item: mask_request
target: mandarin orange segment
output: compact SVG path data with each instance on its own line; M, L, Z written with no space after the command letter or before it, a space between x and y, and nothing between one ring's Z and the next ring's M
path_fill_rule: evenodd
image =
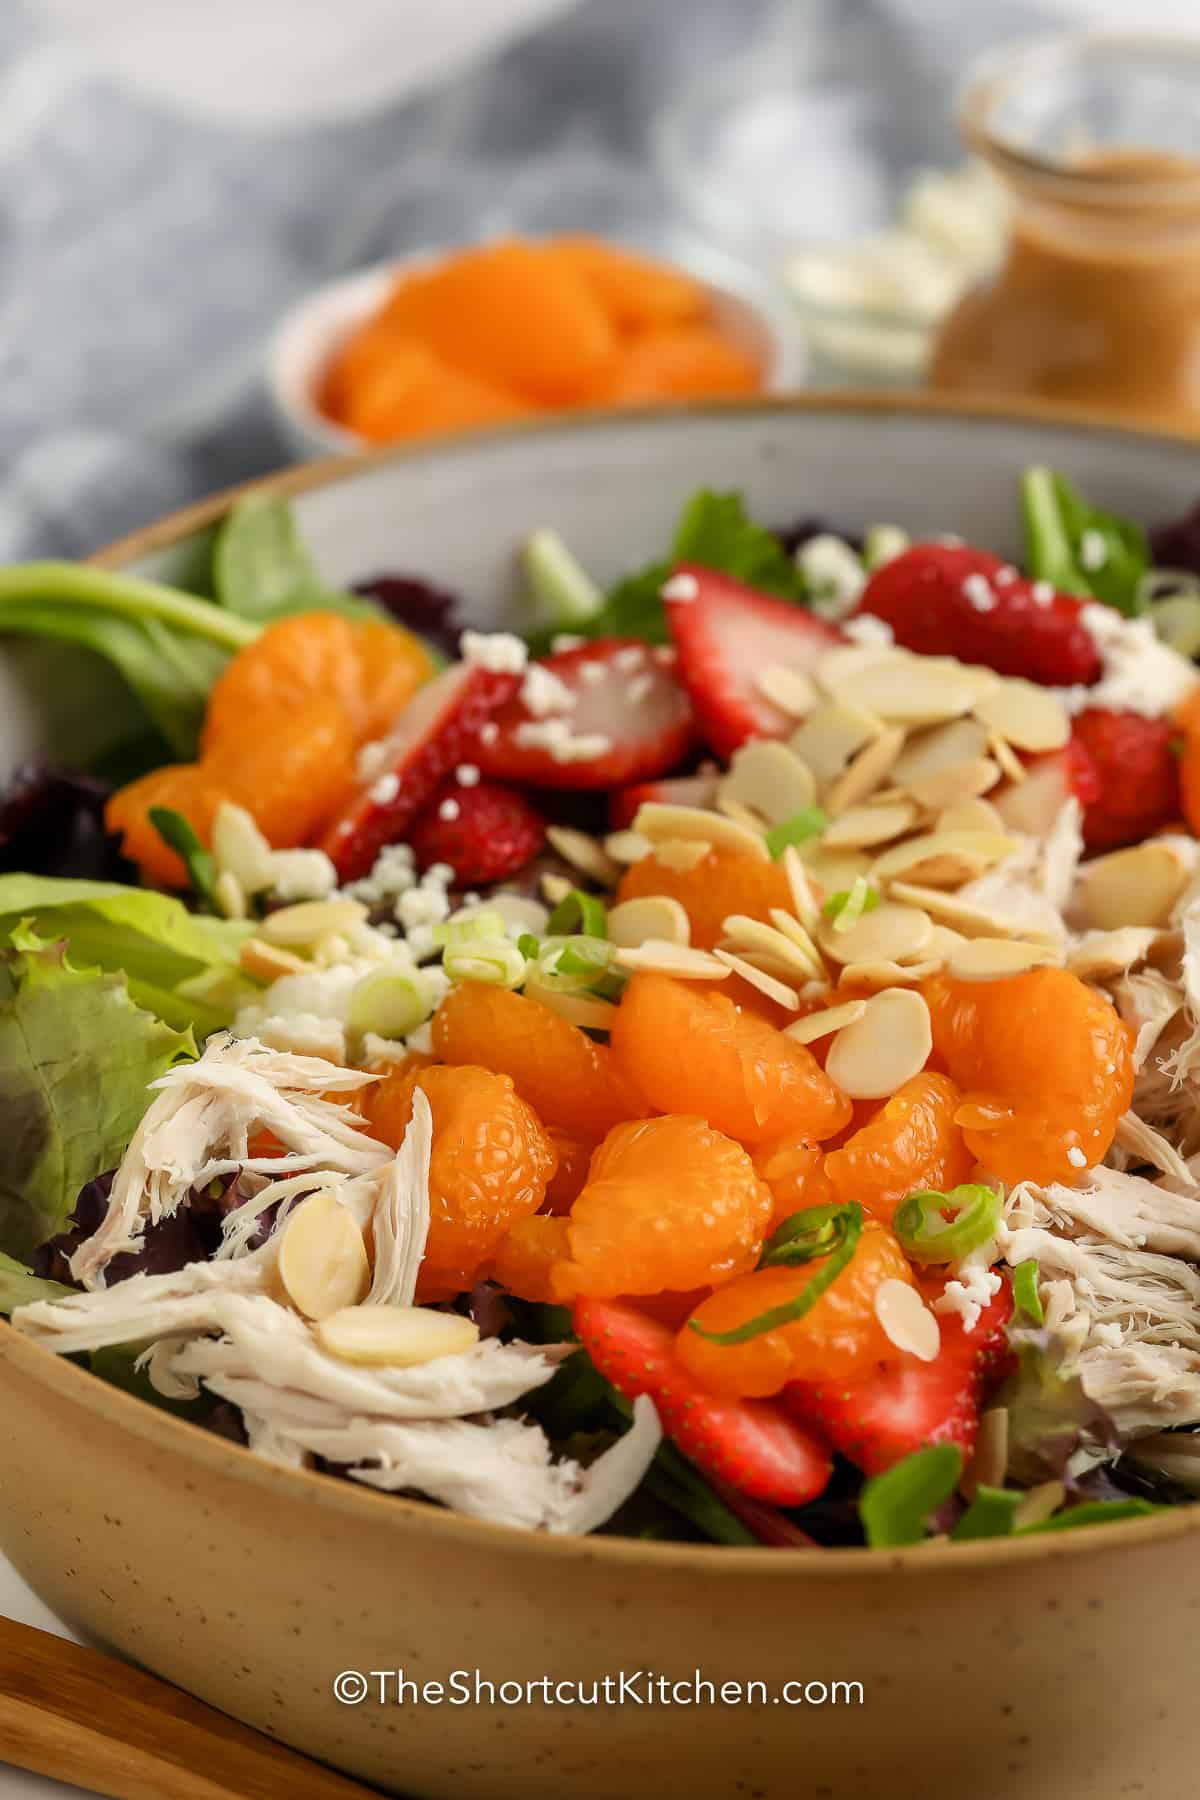
M429 1102L434 1122L429 1181L430 1229L417 1287L417 1301L449 1298L469 1288L515 1221L537 1212L556 1165L555 1151L531 1109L518 1097L511 1080L484 1067L435 1067L387 1076L368 1095L364 1108L371 1133L398 1149L411 1116L413 1088L419 1083Z
M387 317L378 315L354 332L335 356L328 369L320 395L322 410L335 422L374 441L386 441L405 416L414 396L447 371L425 344L406 338Z
M416 690L436 672L428 647L414 634L382 621L365 620L354 627L354 647L358 668L358 715L355 722L359 742L375 740L387 736Z
M703 318L707 309L707 296L701 284L680 271L589 235L569 235L553 240L550 246L554 256L578 274L601 302L618 331L636 333L662 327L693 323Z
M487 984L467 981L450 989L433 1018L432 1031L435 1054L446 1063L478 1063L510 1076L518 1092L546 1124L595 1145L615 1123L644 1116L649 1109L609 1050L536 1000Z
M530 1302L553 1303L556 1297L551 1275L554 1269L569 1257L568 1223L565 1218L539 1214L518 1219L500 1241L493 1255L489 1272L491 1278L516 1297Z
M692 945L709 950L724 938L723 920L738 913L769 923L769 911L773 906L791 911L792 901L783 865L733 853L713 850L690 870L671 870L651 853L629 867L621 878L617 893L618 902L658 894L677 900L689 915Z
M509 390L448 367L435 365L436 373L408 388L401 405L372 395L370 402L351 415L356 430L373 443L390 443L421 436L485 426L524 417L538 410L532 401Z
M731 1346L711 1343L685 1324L677 1339L677 1352L685 1367L711 1391L729 1397L761 1397L776 1393L791 1379L840 1382L871 1373L881 1363L896 1360L898 1354L875 1314L875 1294L885 1280L897 1280L915 1288L914 1274L895 1235L877 1220L867 1219L852 1259L804 1317ZM743 1326L761 1314L795 1300L829 1259L817 1258L802 1265L763 1268L719 1288L698 1306L691 1319L708 1331L725 1332Z
M744 1149L696 1117L674 1116L628 1122L613 1128L592 1158L588 1179L567 1220L571 1259L556 1272L555 1286L558 1299L647 1294L707 1287L753 1267L764 1239L771 1210L771 1196Z
M976 1161L955 1118L962 1101L960 1090L946 1075L924 1072L907 1081L843 1146L828 1153L823 1168L838 1202L858 1201L867 1212L889 1224L898 1205L909 1194L920 1189L947 1190L967 1180Z
M956 1116L968 1148L985 1170L1010 1184L1022 1181L1076 1183L1082 1170L1101 1162L1111 1145L1119 1119L1130 1105L1134 1076L1131 1032L1108 1000L1063 969L1048 967L994 981L968 982L941 975L932 977L921 987L930 1008L935 1048L964 1095Z
M750 393L761 390L763 376L757 362L711 325L695 324L662 329L637 338L622 349L608 369L604 370L587 393L592 404L613 405L638 405L670 400Z
M330 816L353 784L356 740L347 713L335 699L311 698L284 717L273 719L270 729L259 735L252 730L235 743L218 742L205 758L203 770L233 799L252 813L265 837L277 848L304 844Z
M550 402L570 400L610 361L617 341L607 312L583 277L546 246L509 240L466 251L425 272L402 279L385 308L384 319L405 335L422 343L451 368L485 383Z
M754 1166L761 1179L766 1182L773 1196L772 1229L796 1212L815 1206L833 1203L836 1198L833 1187L825 1171L823 1150L819 1144L800 1139L787 1139L761 1146L753 1155Z
M835 1134L850 1117L850 1100L835 1087L806 1048L707 985L645 971L634 974L621 1000L609 1035L613 1053L631 1082L657 1111L698 1114L717 1130L753 1147L789 1135L819 1141Z
M233 657L210 691L201 743L203 754L219 746L242 746L265 735L267 726L313 699L338 701L357 729L361 708L361 667L352 623L339 613L316 610L290 616L266 627L257 639Z
M149 817L151 810L162 807L182 814L205 845L210 842L214 817L221 804L230 797L213 772L193 763L159 767L114 793L105 807L105 821L109 831L120 838L122 853L136 864L147 883L183 889L190 885L188 873L179 856L165 844Z
M589 1166L594 1146L556 1127L551 1126L546 1128L558 1157L558 1167L546 1190L544 1209L548 1212L561 1215L568 1213L586 1183Z

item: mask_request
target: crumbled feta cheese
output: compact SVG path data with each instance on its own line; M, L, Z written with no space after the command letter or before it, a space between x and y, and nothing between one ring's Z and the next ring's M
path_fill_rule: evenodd
M1073 1168L1082 1169L1087 1167L1086 1153L1078 1146L1071 1146L1067 1152L1067 1159Z
M1153 624L1148 618L1127 619L1110 607L1091 603L1083 608L1079 618L1095 643L1103 664L1100 681L1092 686L1079 685L1055 690L1067 711L1075 714L1092 707L1139 713L1148 717L1166 716L1195 687L1197 678L1194 666L1157 637Z
M309 1013L267 1015L255 1019L252 1028L239 1035L251 1035L269 1048L303 1056L317 1056L336 1063L345 1063L347 1050L344 1026L336 1020Z
M1104 567L1108 556L1106 540L1101 532L1095 529L1087 529L1081 534L1080 545L1080 563L1085 572L1092 573Z
M466 663L497 673L521 674L525 670L528 659L528 650L524 641L514 634L505 632L483 633L468 630L462 633L459 644L460 655Z
M369 789L369 798L377 805L386 806L395 800L400 790L400 777L395 771L389 771L380 776Z
M520 698L527 711L538 719L571 711L576 704L576 695L555 673L543 665L535 663L528 666L520 690Z
M458 766L455 772L455 778L458 784L465 787L472 787L478 784L480 777L480 771L477 765L464 763Z
M894 632L889 622L872 614L862 613L844 621L841 628L844 636L859 646L891 646L894 642Z
M349 896L361 900L367 905L391 900L414 885L416 877L412 848L405 844L393 844L385 847L380 853L369 875L349 884L344 891Z
M943 1316L956 1313L961 1317L964 1331L970 1332L975 1328L982 1312L1002 1286L1002 1278L989 1267L964 1260L955 1278L946 1282L943 1292L933 1303L932 1311Z
M273 891L277 898L288 903L323 899L332 894L337 886L337 871L330 858L322 851L314 849L293 849L274 852L272 858Z
M438 818L445 822L453 822L460 816L461 808L459 802L451 797L447 797L440 804L438 808Z
M411 934L414 927L431 926L444 920L449 914L449 901L444 887L423 883L419 886L413 886L399 896L396 905L396 917L410 935L410 948L415 948L412 944Z
M1031 590L1032 598L1037 605L1044 608L1050 606L1055 597L1055 589L1049 581L1039 580L1034 583Z
M524 721L516 727L514 735L516 743L523 747L542 748L548 751L553 761L564 764L592 760L606 753L611 747L611 740L603 734L595 733L573 737L566 722L558 717L539 721Z
M499 725L493 720L488 720L480 728L480 741L486 745L494 744L498 739L500 732Z
M456 879L456 871L449 864L442 862L431 864L422 877L422 885L429 887L439 887L444 889L453 885Z
M992 578L994 586L1000 587L1010 585L1017 579L1017 571L1012 565L1005 565L995 572Z
M992 611L997 604L996 597L985 575L976 571L963 579L962 592L973 609L980 612Z
M434 1049L430 1023L426 1021L405 1039L406 1050L424 1055L432 1055Z
M660 590L661 597L666 600L681 602L694 601L699 595L700 590L698 581L694 575L684 571L673 575L664 582Z
M866 573L861 559L846 541L832 534L820 533L802 545L796 553L796 561L813 593L814 602L820 611L839 619L849 613L866 584Z

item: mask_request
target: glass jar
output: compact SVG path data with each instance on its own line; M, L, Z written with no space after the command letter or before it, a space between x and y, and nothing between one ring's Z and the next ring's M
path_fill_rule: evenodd
M996 169L1015 201L1007 256L995 274L965 296L941 328L929 376L935 388L1034 396L1183 429L1200 429L1200 41L1097 33L1047 39L991 54L966 83L959 120L967 143Z

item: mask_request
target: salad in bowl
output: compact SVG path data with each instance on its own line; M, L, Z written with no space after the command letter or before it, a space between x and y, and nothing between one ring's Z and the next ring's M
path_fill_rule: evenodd
M753 521L736 493L697 493L659 560L602 591L550 523L520 547L528 607L523 633L460 630L454 598L408 572L345 594L322 583L282 501L250 496L220 526L207 596L101 568L43 564L0 571L0 627L79 641L117 665L139 723L119 752L86 771L33 763L17 771L0 810L0 1066L8 1127L0 1141L0 1304L14 1332L275 1461L525 1529L784 1547L885 1546L1058 1531L1136 1516L1200 1493L1200 680L1200 568L1194 519L1150 530L1099 511L1063 476L1035 466L1021 483L1027 545L1020 567L952 535L911 543L901 524Z

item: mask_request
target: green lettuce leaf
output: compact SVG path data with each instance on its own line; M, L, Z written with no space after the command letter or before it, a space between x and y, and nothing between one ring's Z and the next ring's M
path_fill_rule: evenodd
M0 876L0 945L7 942L21 922L28 920L40 937L65 939L74 964L126 974L131 999L177 1028L193 1027L201 1037L230 1023L238 1005L259 991L238 970L238 951L243 940L253 932L253 924L192 913L178 899L158 892L117 884L17 874ZM203 989L199 994L190 991L189 983Z
M73 1291L58 1282L37 1277L21 1263L0 1252L0 1315L8 1315L17 1307L36 1302L57 1299Z
M1021 489L1026 535L1026 568L1031 577L1049 581L1060 592L1098 601L1129 617L1146 610L1140 585L1151 560L1146 536L1139 525L1093 507L1065 477L1047 468L1037 465L1026 470Z
M16 928L10 948L0 954L0 1248L11 1257L23 1258L63 1229L84 1183L117 1163L150 1102L146 1087L180 1059L195 1053L191 1033L176 1031L132 1002L123 975L71 966L61 943L46 943L25 927Z
M343 612L355 617L379 617L378 609L363 600L325 585L300 535L292 509L286 501L268 494L250 495L234 504L218 531L213 552L213 578L216 600L230 611L256 623L265 624L289 614L316 608Z
M941 1444L912 1452L883 1473L870 1478L863 1486L858 1508L868 1545L873 1548L894 1547L917 1543L925 1537L931 1516L955 1492L963 1465L962 1451L956 1444Z

